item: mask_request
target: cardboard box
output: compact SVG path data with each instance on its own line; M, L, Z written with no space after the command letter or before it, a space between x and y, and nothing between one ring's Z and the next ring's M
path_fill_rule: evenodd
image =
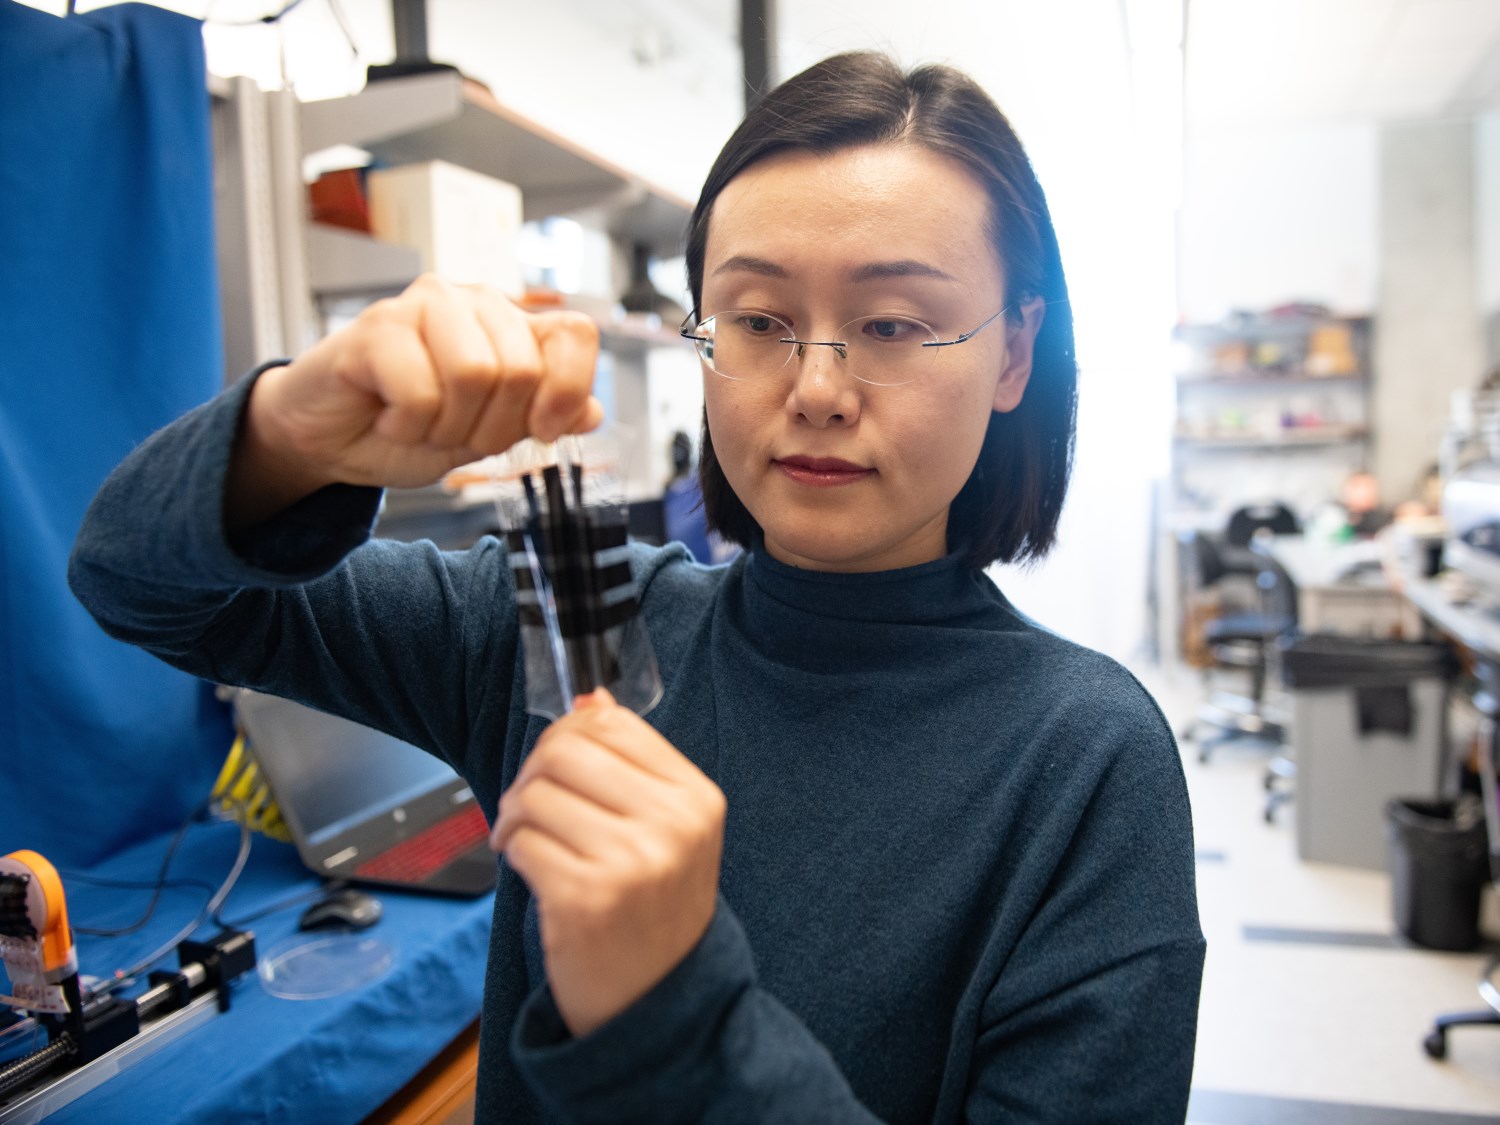
M519 187L440 160L371 171L367 180L371 229L375 237L416 248L422 256L422 270L437 274L456 284L488 284L517 299L525 291L516 247L522 221L522 199Z

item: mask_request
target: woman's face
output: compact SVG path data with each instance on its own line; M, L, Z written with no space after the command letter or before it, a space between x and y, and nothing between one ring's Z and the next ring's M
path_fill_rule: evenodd
M991 412L1015 409L1025 388L1043 303L1029 302L1020 329L1003 316L962 345L924 351L920 376L900 385L871 385L853 377L835 348L809 347L773 374L756 380L725 378L705 368L705 402L715 453L729 484L762 528L770 555L789 564L826 571L873 571L916 565L945 555L948 509L976 463ZM888 144L845 149L828 156L794 151L760 161L730 182L713 204L706 245L701 312L705 318L731 308L773 314L801 340L835 340L842 325L873 313L922 320L944 341L969 332L1003 307L1006 293L1004 273L988 232L989 201L981 186L960 164L919 146Z

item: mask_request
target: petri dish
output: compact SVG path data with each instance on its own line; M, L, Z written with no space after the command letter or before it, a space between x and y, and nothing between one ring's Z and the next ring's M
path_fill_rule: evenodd
M391 947L380 938L352 932L295 934L273 945L260 960L258 971L264 990L274 996L291 1000L312 1000L328 998L347 992L376 980L390 968L394 957Z

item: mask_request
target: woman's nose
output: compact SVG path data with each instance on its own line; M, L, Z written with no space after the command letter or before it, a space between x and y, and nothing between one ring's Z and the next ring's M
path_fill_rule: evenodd
M792 359L794 378L789 404L795 412L816 427L849 424L858 419L860 408L859 382L848 372L844 349L818 344L802 344Z

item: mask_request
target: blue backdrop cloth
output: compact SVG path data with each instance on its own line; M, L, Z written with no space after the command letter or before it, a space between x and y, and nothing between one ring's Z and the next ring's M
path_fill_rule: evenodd
M214 251L210 130L201 26L196 20L135 3L66 18L0 0L0 796L0 854L29 846L61 865L85 865L176 824L206 796L230 742L229 720L207 686L105 636L70 595L65 578L67 555L89 499L112 466L154 429L211 396L221 385L222 360Z

